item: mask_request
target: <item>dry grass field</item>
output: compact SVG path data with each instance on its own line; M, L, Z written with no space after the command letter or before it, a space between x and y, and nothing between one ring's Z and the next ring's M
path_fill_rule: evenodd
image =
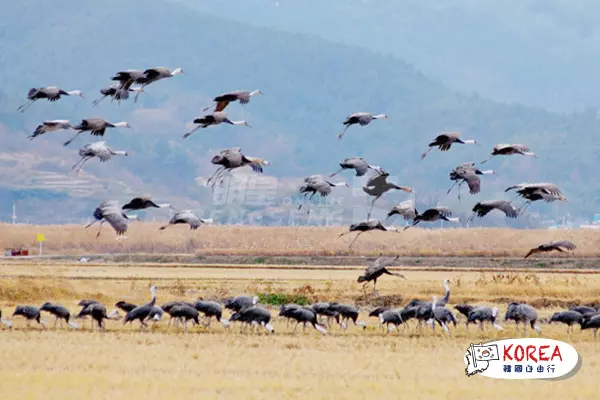
M244 226L205 226L196 231L191 231L185 226L172 226L163 232L158 230L160 225L146 222L131 223L127 240L115 241L115 234L109 226L104 226L100 238L96 239L97 228L83 229L82 225L0 225L0 248L22 247L28 248L37 254L36 233L44 233L46 238L44 245L46 254L115 253L152 253L156 254L173 253L218 254L230 255L243 254L270 255L321 255L326 256L352 254L376 255L381 252L406 256L464 256L523 257L531 247L554 240L567 239L572 241L579 247L574 254L578 257L600 257L600 232L582 229L570 230L525 230L476 228L472 229L428 229L412 228L404 232L371 232L361 235L350 251L347 247L354 237L354 233L338 238L339 234L348 230L341 227L266 227Z
M53 317L45 316L50 328L25 328L25 322L15 318L13 331L0 328L0 391L3 399L71 398L108 399L166 398L305 399L401 398L420 399L504 399L508 398L573 399L594 399L598 397L600 366L597 357L600 345L589 331L567 335L564 326L542 324L543 336L569 342L579 351L584 363L578 374L565 381L498 381L487 378L464 376L463 354L470 342L519 336L512 325L506 325L504 332L467 330L462 323L447 336L438 329L434 334L430 328L419 332L413 323L405 330L384 336L375 319L367 317L368 310L378 304L402 305L415 296L425 299L443 294L441 280L450 278L452 291L450 306L460 302L498 305L503 314L510 299L525 301L537 306L541 317L550 315L567 302L600 303L600 276L591 270L572 274L558 271L494 273L470 271L429 271L398 267L408 279L385 277L379 281L380 297L364 296L356 279L359 269L231 268L187 268L102 265L59 265L11 264L1 266L3 277L0 281L0 308L9 319L15 304L40 304L47 300L58 301L76 312L76 303L83 298L95 298L110 306L119 299L140 304L149 301L149 285L158 285L158 304L175 299L192 300L199 296L218 299L237 294L274 294L305 297L308 301L333 300L361 304L361 318L369 324L366 330L351 326L345 332L333 326L325 337L311 329L293 336L284 320L274 319L275 334L239 332L239 326L226 329L216 324L210 329L195 326L187 334L177 329L167 329L165 319L146 332L139 332L137 327L123 327L120 321L107 321L107 332L90 331L90 320L82 320L78 331L65 327L52 329ZM277 315L276 307L271 307L272 315Z

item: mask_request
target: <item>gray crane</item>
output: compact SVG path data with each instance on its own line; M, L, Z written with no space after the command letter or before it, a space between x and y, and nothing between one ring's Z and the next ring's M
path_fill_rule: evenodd
M487 215L491 211L496 209L503 212L508 218L517 218L519 214L518 210L514 208L510 201L503 200L490 200L476 203L472 210L474 214L468 219L471 220L476 216L481 218Z
M500 155L513 155L517 154L527 156L531 156L537 158L536 154L530 151L529 147L523 144L498 144L494 146L494 147L490 157L487 159L481 162L481 164L485 163L490 160L495 156Z
M115 302L115 307L127 313L131 311L137 307L137 305L135 304L129 303L125 301L120 301L116 303Z
M286 327L289 326L289 322L292 317L291 315L292 311L302 307L299 305L294 303L290 303L290 304L281 305L280 307L279 316L280 317L286 318L287 324L286 322ZM315 310L311 308L313 311Z
M13 317L18 316L23 316L27 321L27 327L29 327L32 320L34 320L43 327L45 328L46 326L45 322L41 318L41 314L40 309L34 306L29 306L17 305L12 315Z
M371 121L379 119L388 119L388 116L385 114L373 114L365 112L357 112L349 115L343 123L345 127L343 131L338 134L338 139L342 139L348 128L353 125L357 124L361 126L367 126Z
M210 126L218 125L224 123L231 125L251 127L245 120L233 121L229 119L226 112L220 111L221 112L216 112L194 119L193 123L198 125L190 131L184 134L183 139L188 137L198 129L206 128Z
M237 101L243 105L248 104L253 96L257 95L261 95L264 93L260 90L246 91L239 90L234 91L217 96L213 100L214 104L206 107L202 110L204 112L214 107L214 111L217 112L223 111L229 104L229 103Z
M330 308L331 303L327 302L318 302L312 304L311 307L316 313L317 317L321 316L326 318L326 323L329 327L333 318L339 323L339 312L331 309Z
M136 308L126 314L124 320L124 325L128 323L133 323L133 321L138 320L140 321L140 329L147 326L146 322L144 320L149 317L152 310L155 305L157 288L156 286L151 286L150 290L152 298L150 302Z
M95 100L91 103L95 106L107 98L111 98L111 102L116 100L120 105L120 102L129 99L129 92L136 92L136 96L135 101L137 101L137 93L145 92L144 91L143 87L132 87L125 89L119 84L114 84L100 90L102 97Z
M536 323L538 318L537 311L531 306L527 304L521 303L513 302L509 304L507 311L505 315L505 321L514 320L518 329L518 324L522 322L524 325L524 335L526 335L527 324L530 324L531 328L535 330L536 332L541 333L541 329L539 327Z
M543 244L530 250L524 258L527 258L534 254L544 252L556 251L563 252L567 250L572 251L576 249L576 245L571 242L567 240L561 240Z
M474 144L479 145L476 141L472 139L466 140L460 140L460 133L456 132L443 132L435 138L428 146L428 150L421 155L421 159L424 159L427 155L434 147L438 147L440 151L449 151L453 143L466 144Z
M393 325L398 332L399 335L400 331L398 329L399 325L404 324L411 318L415 315L415 309L388 309L384 310L377 314L381 325L385 324L387 328L386 333L387 335L390 331L390 325Z
M197 325L200 325L199 317L199 313L194 306L184 303L179 303L170 308L169 312L171 319L175 318L181 321L183 325L185 333L187 331L187 322L191 321Z
M140 196L132 199L121 208L124 210L143 210L149 208L167 208L172 206L169 204L157 204L153 202L151 196Z
M583 315L576 311L569 310L569 311L556 312L552 316L549 323L555 322L559 322L567 325L567 333L572 332L573 330L573 325L578 324L583 324Z
M454 309L455 309L461 314L467 318L468 318L469 313L474 309L479 307L467 304L457 304L459 305L455 305Z
M31 142L35 137L42 135L46 133L55 132L61 130L67 130L73 128L69 120L46 120L36 127L36 128L32 135L28 136L28 138Z
M340 169L329 176L332 177L344 171L344 170L351 169L355 170L355 176L359 177L364 175L370 170L378 172L382 172L381 167L369 164L364 158L360 157L352 157L345 159L339 163Z
M589 318L584 318L581 324L581 329L582 331L588 329L593 329L594 333L594 337L596 340L597 335L597 331L600 327L600 314L592 316Z
M122 239L127 231L129 220L134 218L131 216L127 216L125 212L121 208L118 202L113 200L111 200L102 202L93 212L94 220L84 228L88 228L97 222L100 222L100 226L96 237L99 237L103 223L108 222L115 231L118 239Z
M403 217L407 221L412 221L417 217L417 212L412 201L410 200L406 200L396 205L388 212L387 216L386 221L390 218L395 215L399 215Z
M348 329L347 328L347 321L350 320L355 324L353 325L361 327L364 329L366 328L366 323L362 321L357 321L359 314L359 309L356 307L351 305L335 303L331 303L329 307L330 310L339 313L340 318L339 323L344 330Z
M242 322L242 330L244 323L248 325L255 326L261 326L265 329L270 333L274 333L274 329L270 322L271 318L271 314L269 310L260 306L256 305L251 306L242 308L231 316L230 321L238 321Z
M368 180L365 186L363 186L363 191L370 196L374 197L370 204L369 211L367 215L367 219L369 219L375 202L384 194L391 190L400 190L409 193L413 192L412 188L398 185L396 183L388 181L389 173L383 171L379 171L373 176Z
M66 91L57 87L53 86L48 87L32 88L28 91L27 96L27 102L17 108L17 111L23 112L34 102L41 99L45 99L51 102L57 101L63 96L78 96L83 98L83 93L79 90Z
M171 70L166 67L156 67L154 68L150 68L145 70L143 74L143 78L144 82L142 82L142 87L146 86L154 82L158 81L162 79L168 78L179 75L185 75L185 74L182 68L176 68L171 71Z
M317 320L317 316L316 312L312 309L303 307L293 307L287 309L286 315L290 318L295 320L296 324L292 333L295 334L298 326L301 322L303 325L303 330L305 331L307 323L308 324L312 325L314 329L324 335L328 332L323 325L319 324Z
M190 230L196 230L203 224L209 224L214 221L211 219L203 219L197 216L193 211L189 210L175 212L166 225L160 227L159 230L165 230L168 226L172 225L181 224L187 224L190 226Z
M172 314L171 311L175 306L182 305L186 305L192 307L193 307L193 304L181 301L170 301L160 306L160 309L165 312L171 316L168 323L168 327L166 328L170 327L171 321L175 318ZM181 319L177 318L174 323L177 327L177 322Z
M483 325L485 321L489 321L494 328L498 330L504 330L496 321L498 309L497 307L492 308L483 306L473 308L468 314L466 324L467 330L470 323L474 323L478 322L480 326L480 330L483 331Z
M370 231L378 230L388 232L393 232L400 233L397 229L393 227L387 227L382 224L379 220L372 219L368 220L365 220L357 223L351 224L348 231L341 234L337 237L341 237L353 232L358 232L358 233L349 245L350 249L354 243L361 234Z
M206 327L210 327L211 319L213 317L221 323L225 327L229 327L229 321L222 317L222 305L215 301L203 300L199 300L194 304L195 308L207 318L207 322L205 325Z
M256 173L263 173L263 166L271 166L270 162L261 158L247 156L242 153L240 148L235 147L223 150L212 158L211 163L220 166L215 172L207 181L207 185L213 182L212 186L213 188L219 177L222 183L224 173L231 173L232 170L243 167L248 166Z
M406 309L417 308L417 313L416 318L420 321L432 319L433 317L431 313L433 304L432 302L426 302L422 300L418 299L414 299L409 302L405 308ZM450 283L449 279L444 279L443 284L444 289L445 293L444 297L439 298L435 295L435 301L436 307L442 307L448 304L451 292L450 287Z
M455 316L452 311L448 309L443 306L437 306L433 308L433 327L435 327L435 321L443 328L446 333L449 333L449 329L448 325L451 323L456 327L457 322Z
M9 321L2 318L2 312L0 308L0 323L9 328L9 329L12 328L12 323Z
M433 222L439 220L458 223L461 220L458 218L451 218L452 212L449 208L441 206L435 207L428 209L422 213L419 213L413 205L412 210L406 207L405 211L398 210L404 212L400 215L408 216L412 217L414 215L413 221L411 225L405 227L404 230L405 230L420 223L421 221L426 222ZM399 214L401 212L396 212Z
M96 136L104 136L105 132L107 128L131 128L131 126L125 121L114 123L109 122L101 118L89 118L81 120L80 124L71 127L78 132L73 136L73 137L64 143L64 147L68 145L77 137L84 132L90 132L91 135Z
M332 182L326 179L321 175L310 175L304 179L304 184L300 187L299 191L303 196L303 202L299 205L298 209L301 209L307 196L310 192L308 199L309 203L313 196L318 193L322 197L327 197L332 191L332 187L351 187L345 182Z
M106 307L102 304L97 302L93 302L82 308L82 309L76 317L77 318L82 318L89 315L92 319L92 330L93 328L93 321L97 322L99 330L103 331L105 330L104 323L104 319L119 319L118 315L107 315Z
M239 312L243 308L251 307L257 304L259 300L258 296L249 297L251 296L242 295L244 296L239 296L232 298L227 299L224 304L225 308L231 310L235 312Z
M398 260L400 256L396 256L395 258L384 257L380 257L375 260L370 266L366 268L364 274L358 277L357 282L360 283L365 282L363 286L364 291L368 282L373 281L374 284L373 289L373 294L377 293L376 287L377 279L385 274L395 276L405 279L407 278L401 273L390 272L386 267L393 265L394 262Z
M530 204L535 201L543 200L548 203L556 201L567 201L567 199L556 185L551 183L521 183L507 188L505 192L516 189L517 195L527 200L519 209L519 211L523 210Z
M598 311L597 309L589 306L574 306L569 308L570 311L574 311L578 312L583 315L591 313L597 313Z
M77 168L76 173L80 171L85 163L89 160L93 158L98 158L101 162L105 162L110 160L114 156L128 156L128 153L126 151L118 150L114 150L107 146L106 141L98 141L86 145L80 149L78 153L81 158L72 168L73 169Z
M54 328L56 328L57 323L60 319L62 325L63 319L72 329L78 329L78 325L70 321L71 315L68 309L62 305L50 303L51 302L46 302L41 306L40 311L44 311L49 313L55 316Z
M475 167L475 163L463 163L452 170L449 175L451 181L455 181L447 192L448 195L457 183L458 185L458 198L460 202L460 189L462 184L466 182L469 188L469 193L473 195L480 193L481 180L479 176L482 175L494 175L496 174L494 170L481 170Z

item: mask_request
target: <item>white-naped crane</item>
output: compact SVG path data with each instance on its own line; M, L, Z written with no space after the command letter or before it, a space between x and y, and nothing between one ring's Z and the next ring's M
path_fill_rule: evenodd
M345 127L343 131L338 134L338 139L342 139L348 128L353 125L357 124L361 126L367 126L371 121L379 119L388 119L388 116L385 114L373 114L365 112L358 112L352 114L347 117L343 123Z
M554 313L551 317L548 323L550 324L553 322L559 322L567 325L567 333L573 332L573 325L578 324L583 324L584 317L581 313L571 310L567 311L563 311Z
M472 210L474 214L468 219L471 220L476 216L481 218L485 216L493 210L498 210L502 212L509 218L518 218L519 213L509 201L505 200L489 200L476 203Z
M387 232L399 232L396 228L384 226L379 220L371 219L369 220L365 220L357 223L351 224L348 231L341 234L337 237L341 237L353 232L358 232L358 233L349 245L350 249L354 243L360 235L364 233L369 231L373 231L377 230Z
M469 188L469 193L473 195L480 193L481 180L479 176L482 175L494 175L496 174L494 170L483 170L483 171L476 167L474 162L468 162L460 165L453 169L449 174L450 180L454 181L454 182L447 192L448 195L457 183L458 185L458 198L460 202L460 189L462 184L466 182Z
M130 211L139 210L143 210L149 208L168 208L172 205L165 203L161 204L157 204L152 200L151 196L139 196L132 199L121 208L124 210L132 210Z
M439 220L450 222L460 222L460 218L451 218L452 212L448 207L439 206L428 209L422 213L419 213L414 206L412 201L408 200L397 205L388 213L388 218L394 215L401 215L407 220L413 220L412 224L404 228L405 230L412 226L414 226L421 222L433 222Z
M54 132L61 130L67 130L73 127L69 120L46 120L36 127L36 128L32 135L28 136L28 140L32 140L36 137L47 133Z
M182 211L176 211L170 219L166 225L160 227L159 230L165 230L168 226L172 225L181 224L188 224L191 230L196 230L203 224L209 224L214 221L211 219L203 219L197 216L193 211L189 210L184 210Z
M362 188L365 193L373 197L373 200L371 201L369 210L366 218L369 219L375 202L382 196L389 191L394 190L400 190L408 193L412 193L413 189L409 187L399 185L393 182L388 181L389 173L384 171L380 170L367 181L366 185Z
M351 187L345 182L332 182L321 175L316 174L304 178L304 184L300 187L299 191L303 196L303 201L298 207L298 209L301 209L303 205L307 195L310 194L307 200L310 201L314 195L318 193L322 197L327 197L332 191L332 187Z
M529 304L513 302L509 304L508 309L505 315L505 321L511 320L515 321L518 330L518 324L522 322L524 325L524 330L523 332L525 336L528 323L536 332L541 333L541 329L539 327L536 323L538 318L537 312L532 306L528 305Z
M527 258L534 254L544 252L557 251L559 252L572 251L576 249L576 245L570 241L566 240L560 240L544 244L530 250L524 258Z
M121 84L114 84L107 87L100 89L101 97L93 101L92 104L95 106L107 98L111 98L111 102L116 100L120 105L120 102L129 99L129 92L134 92L139 93L144 91L143 87L130 87L126 89L122 88ZM137 97L136 95L135 101L137 101Z
M233 121L229 119L226 112L220 111L222 112L216 112L194 119L193 123L198 125L190 131L184 134L183 139L188 137L197 130L224 123L231 125L251 127L245 120Z
M18 107L17 111L23 112L34 102L41 99L45 99L51 102L57 101L63 96L78 96L82 98L84 97L82 92L79 90L66 91L57 87L53 86L48 87L32 88L28 91L27 96L28 101L25 103Z
M64 147L68 145L79 135L84 132L90 132L91 135L96 136L104 136L106 128L132 128L128 123L124 121L113 123L107 121L101 118L89 118L87 119L83 119L80 124L72 126L72 129L76 130L77 132L73 137L64 143Z
M86 145L79 150L79 156L82 158L71 168L73 169L77 168L76 172L78 173L82 168L85 163L89 160L93 158L98 158L101 162L105 162L110 160L114 156L128 156L128 152L121 150L113 150L112 148L108 147L105 141L98 141Z
M434 147L438 147L440 151L449 151L453 143L466 144L478 144L474 139L464 140L460 139L460 133L456 132L443 132L436 137L433 141L429 143L427 151L421 155L421 159L424 159L427 155Z
M150 68L145 70L143 74L143 79L146 81L141 84L144 86L146 86L152 83L166 78L170 78L174 76L181 75L185 75L185 74L182 68L176 68L172 70L166 67L156 67Z
M362 275L358 277L357 282L362 283L364 282L363 286L363 290L366 290L366 285L371 281L373 281L373 294L377 294L376 285L378 278L385 274L399 277L405 279L407 278L403 274L394 272L390 272L386 267L393 265L393 263L399 259L399 255L394 258L386 257L380 257L375 260L372 264L367 267Z
M470 323L479 323L480 329L483 332L483 325L485 321L489 322L495 329L500 330L504 329L496 322L498 310L497 306L493 308L485 306L479 306L481 307L476 307L469 311L467 316L466 327L468 329Z
M215 97L212 101L215 103L202 109L203 112L208 110L214 107L214 111L217 112L223 111L231 102L239 101L238 102L243 105L248 104L253 96L257 95L261 95L264 93L260 90L246 91L239 90L228 92Z
M218 154L214 155L211 160L211 164L220 166L215 172L207 181L207 185L212 183L211 188L212 186L213 190L218 178L224 179L223 175L230 172L235 169L248 166L256 173L263 173L263 166L271 166L270 162L261 158L247 156L242 153L240 148L235 147L223 150Z
M29 327L32 320L34 320L44 328L46 328L46 324L41 318L41 313L39 308L34 306L28 305L17 305L12 315L14 320L14 316L20 316L24 317L27 321L27 327Z
M102 202L93 212L94 220L84 228L87 228L100 221L100 226L96 236L99 237L103 223L108 222L115 231L117 235L117 240L125 238L125 234L128 228L128 224L131 219L135 219L135 217L127 215L120 206L118 201L112 200Z
M148 319L154 307L156 302L157 292L157 287L153 285L150 289L150 292L152 297L151 301L141 306L139 306L127 313L124 319L124 325L128 323L133 323L133 321L138 320L140 321L140 331L143 327L147 327L146 319Z
M381 167L369 164L364 158L360 157L352 157L345 159L339 163L340 169L329 176L332 177L348 169L353 169L355 172L355 176L359 177L364 175L370 170L378 172L384 171L381 168Z
M568 201L556 184L550 183L523 183L508 187L505 191L506 192L516 189L517 195L527 200L518 210L522 211L530 204L535 201L543 200L548 203L556 201Z
M71 315L68 309L62 305L56 304L50 302L46 302L40 307L40 311L44 311L49 313L55 316L54 329L60 319L62 325L63 319L72 329L78 329L78 325L71 321Z
M530 151L530 149L527 145L521 144L498 144L494 146L494 147L490 157L487 159L481 162L481 164L485 163L490 160L494 157L500 155L515 155L515 154L534 157L537 158L536 154Z

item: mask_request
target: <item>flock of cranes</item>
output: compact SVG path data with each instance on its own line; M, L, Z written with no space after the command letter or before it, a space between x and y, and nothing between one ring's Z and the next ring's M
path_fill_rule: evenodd
M350 157L339 162L340 169L328 176L313 175L306 177L298 192L309 202L316 195L327 197L335 187L350 187L346 182L334 182L330 179L346 170L354 170L357 178L371 173L362 189L371 199L366 219L350 226L349 231L339 236L354 232L358 233L349 244L350 248L362 233L375 230L400 232L397 228L385 226L380 220L370 219L374 204L388 192L396 190L412 193L412 188L390 181L388 172L381 167L369 163L361 157ZM473 214L467 221L477 217L483 217L494 210L502 212L509 218L517 218L532 202L542 200L546 202L567 201L560 189L552 183L521 183L507 188L506 193L513 190L526 201L517 209L508 199L496 199L478 202L472 208ZM173 70L163 67L145 69L119 71L111 78L115 83L101 90L102 97L94 101L95 105L106 98L119 102L129 99L130 93L135 93L135 102L149 84L184 73L180 67ZM231 120L224 110L234 101L242 105L248 104L254 96L263 94L259 89L251 91L234 91L214 97L212 103L202 109L205 114L193 120L194 128L183 135L186 139L196 130L223 123L236 126L250 126L246 120ZM240 148L233 147L217 153L210 162L218 168L206 183L214 189L215 185L222 184L228 174L237 168L250 167L255 173L263 173L263 167L271 165L270 161L244 154ZM88 118L75 125L66 120L48 120L39 125L29 139L52 132L71 129L77 132L63 144L67 146L82 133L87 132L94 136L104 137L107 128L131 128L127 122L110 122L100 118ZM460 222L459 218L452 218L452 212L448 207L436 206L419 213L411 200L398 203L388 212L386 221L397 214L410 223L405 229L423 222L445 221ZM458 184L458 198L461 199L460 190L465 182L471 195L481 193L481 176L496 174L494 170L483 170L477 167L475 162L468 162L457 166L449 174L452 185L448 193ZM125 234L131 217L113 200L101 203L94 213L95 220L108 222L114 229L119 237ZM73 167L78 173L89 159L97 158L102 162L109 161L114 156L128 156L127 151L112 149L104 140L84 145L79 151L80 159ZM64 96L84 96L79 90L66 91L56 87L31 88L27 94L27 102L18 108L23 112L35 101L45 99L52 102L60 100ZM436 147L443 152L451 150L453 144L479 144L473 139L461 139L459 132L443 132L429 143L427 151L421 155L422 160ZM350 115L343 121L344 129L337 137L342 140L349 127L356 125L365 127L375 120L387 120L388 115L358 112ZM521 155L538 158L525 144L496 144L489 158L480 162L485 163L497 156ZM192 230L209 220L203 220L189 210L177 211L168 224L188 223ZM549 248L574 250L574 246L557 246L549 244ZM151 199L144 196L141 201Z
M222 302L198 298L195 302L181 301L171 301L157 306L157 286L151 286L151 300L141 306L124 301L116 302L114 311L108 312L105 305L95 300L82 300L77 304L82 308L75 316L63 305L46 302L40 307L29 305L17 305L12 315L13 319L20 316L26 319L28 328L34 321L46 329L46 323L42 318L42 312L55 316L54 326L66 324L75 330L81 328L74 320L89 317L91 321L90 329L106 330L105 320L122 320L124 325L138 322L140 330L148 329L150 323L154 324L166 318L165 313L169 318L167 327L180 325L184 331L188 331L188 324L199 325L209 328L213 318L228 329L233 322L239 322L241 332L258 327L274 334L273 315L268 308L260 304L257 296L240 296L229 298ZM420 332L424 325L431 325L433 332L438 325L449 335L451 326L457 327L458 320L454 310L464 316L466 329L472 324L476 324L482 332L487 324L498 330L505 330L499 323L498 308L471 304L457 304L451 309L447 307L450 301L450 281L446 279L442 282L445 292L443 297L434 296L430 302L415 298L402 308L377 307L369 312L368 316L378 318L380 327L385 328L387 334L395 328L400 335L399 325L407 327L410 320L417 321L416 329ZM337 323L342 330L347 330L350 323L364 329L368 325L359 319L361 310L353 305L334 302L318 302L308 306L287 304L280 307L278 316L295 323L292 333L295 334L299 325L310 326L324 335ZM567 333L573 332L573 325L579 324L582 330L593 329L595 338L600 327L600 309L583 305L572 307L568 310L557 312L547 318L539 319L537 309L526 303L511 302L508 306L504 318L505 322L514 321L517 328L523 323L523 335L527 335L527 326L541 334L539 323L562 323L567 325ZM385 274L407 279L401 274L387 270L398 258L379 257L356 280L366 286L371 281L376 291L377 279ZM3 318L0 309L0 324L12 329L12 321ZM229 319L224 317L224 309L230 311Z

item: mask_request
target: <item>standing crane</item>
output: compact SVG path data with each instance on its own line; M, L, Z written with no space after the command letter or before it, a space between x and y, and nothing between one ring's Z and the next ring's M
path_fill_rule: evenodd
M242 126L251 127L245 120L233 121L229 119L226 112L219 111L209 114L199 118L194 119L193 123L198 125L190 131L184 134L183 139L188 137L198 129L202 129L211 126L218 125L222 123L238 126Z
M62 325L63 320L72 328L77 329L78 325L70 321L71 316L69 310L65 307L61 305L55 304L49 302L45 302L40 309L40 311L44 311L49 313L55 316L54 328L56 328L57 323L60 319Z
M73 126L72 125L72 129L78 131L73 137L64 143L64 147L68 145L78 136L82 133L88 131L94 136L104 136L105 130L108 128L132 128L127 122L123 121L115 123L112 123L100 118L89 118L87 119L83 119L80 124Z
M541 330L536 323L538 318L537 311L531 306L527 304L514 302L509 304L507 311L505 315L505 321L514 320L518 329L518 324L523 321L524 327L523 335L526 335L527 324L529 323L532 329L541 334Z
M360 283L365 282L363 286L363 291L368 283L368 282L373 281L374 284L373 289L373 294L377 293L376 287L377 279L385 274L395 276L405 279L407 278L404 275L399 273L391 272L386 268L391 265L399 259L399 255L394 258L384 257L380 257L375 260L365 271L363 275L359 276L357 282Z
M338 134L338 139L342 139L348 128L353 125L357 124L361 126L367 126L371 121L379 119L388 119L388 116L385 114L373 114L365 112L357 112L349 115L343 123L345 127L343 131Z
M61 96L78 96L83 98L83 93L79 90L66 91L54 86L48 86L50 87L32 88L28 91L27 96L28 101L22 105L18 107L17 111L23 112L34 102L41 99L45 99L51 102L54 102L60 100Z
M367 219L369 219L375 202L384 194L391 190L400 190L409 193L413 192L412 188L403 186L400 186L393 182L388 182L389 173L383 171L379 171L372 177L368 180L365 186L363 186L363 191L369 195L374 197L370 205L369 211L367 215Z
M529 156L537 158L536 154L530 151L529 147L523 144L498 144L494 146L494 147L490 157L487 159L481 162L481 164L485 163L490 160L495 156L500 155L513 155L517 154L525 156Z
M460 133L456 132L443 132L434 139L428 146L428 150L421 155L421 159L424 159L427 155L434 147L438 147L440 151L449 151L453 143L466 144L474 144L479 145L476 141L472 139L466 140L460 140Z
M218 112L223 111L229 104L229 103L237 101L241 104L244 105L249 103L252 97L259 94L261 95L264 93L260 90L254 90L250 92L238 90L239 91L234 91L217 96L213 100L214 104L206 107L202 110L203 112L215 107L213 111Z

